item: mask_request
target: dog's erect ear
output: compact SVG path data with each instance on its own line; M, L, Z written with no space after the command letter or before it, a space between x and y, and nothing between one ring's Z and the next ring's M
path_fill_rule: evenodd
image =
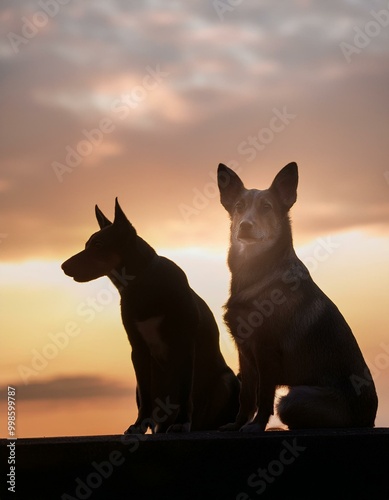
M218 185L220 192L220 199L221 203L228 212L231 212L237 199L245 188L240 178L234 171L223 164L219 164L218 169Z
M112 223L102 212L96 204L95 207L95 212L98 223L100 228L102 229L112 224Z
M291 208L296 201L297 197L298 173L298 168L296 163L292 162L287 165L278 173L273 182L270 188L278 197L287 210Z
M120 206L118 202L118 198L115 198L115 213L114 224L123 224L123 223L127 225L129 224L131 225L123 211Z

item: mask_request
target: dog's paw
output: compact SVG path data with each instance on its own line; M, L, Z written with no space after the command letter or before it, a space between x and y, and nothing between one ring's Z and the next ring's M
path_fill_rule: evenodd
M222 432L229 432L238 431L241 427L241 425L239 423L235 422L227 424L226 424L220 427L219 428L218 430Z
M191 425L190 422L184 422L186 423L182 423L172 424L167 430L168 433L186 433L190 432Z
M146 430L141 424L133 424L129 426L129 428L123 433L126 434L145 434Z
M263 431L263 429L261 425L257 423L253 422L251 422L246 424L240 428L240 432L247 433L262 433Z

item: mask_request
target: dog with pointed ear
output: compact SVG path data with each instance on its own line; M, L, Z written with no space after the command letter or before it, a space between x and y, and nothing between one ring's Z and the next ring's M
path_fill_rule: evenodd
M259 254L263 256L276 250L289 250L291 238L289 211L297 199L298 169L296 163L292 162L284 167L277 175L269 188L265 190L253 189L246 189L243 183L237 174L225 165L220 164L218 170L218 181L220 192L220 199L222 204L229 213L231 221L231 243L228 262L231 270L242 264L243 260L235 257L243 254L248 258ZM283 240L275 247L274 242L279 239ZM236 278L233 274L233 283Z
M109 220L99 208L98 205L95 205L95 213L100 229L103 229L113 224L117 228L121 227L126 230L130 229L133 234L136 235L136 231L135 229L124 213L118 201L117 196L115 199L115 204L114 219L113 223Z
M125 215L116 198L114 221L110 221L96 205L95 211L100 230L90 237L83 250L63 263L62 268L66 274L81 282L89 281L105 275L109 277L120 293L122 321L132 348L131 354L137 381L136 398L138 406L138 417L125 432L134 434L144 433L150 428L155 432L179 432L215 430L235 417L238 409L239 380L227 365L220 350L218 326L208 305L190 287L185 273L175 263L164 257L158 255L152 247L140 237Z
M297 199L298 173L298 168L296 162L292 162L287 165L277 174L268 191L278 198L282 206L288 211L293 206ZM218 171L218 185L220 192L220 197L221 203L227 211L231 214L233 210L235 202L247 191L243 183L237 174L230 168L223 164L219 164Z
M98 222L100 229L102 229L106 227L111 225L112 223L104 214L99 208L97 204L95 206L95 212L96 218ZM118 203L117 198L115 198L115 203L119 204Z
M377 409L377 397L373 380L351 329L337 308L313 281L306 266L299 259L294 251L289 213L297 198L298 166L293 162L285 166L276 176L268 190L247 189L234 171L221 163L217 169L221 203L228 212L231 220L231 233L228 263L231 273L230 296L225 306L224 318L238 349L241 379L240 408L236 421L222 428L223 430L264 431L274 410L275 390L280 386L289 386L289 393L281 398L277 407L280 420L290 428L345 427L373 427ZM352 381L356 377L370 381L356 391Z

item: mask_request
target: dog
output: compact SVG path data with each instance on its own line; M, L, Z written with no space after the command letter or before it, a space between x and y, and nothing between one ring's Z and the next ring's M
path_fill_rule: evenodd
M206 303L190 287L185 273L172 261L157 254L155 250L138 235L134 227L127 219L116 198L114 223L110 222L96 205L95 210L100 230L91 236L84 249L62 264L63 272L78 282L85 282L107 275L120 292L122 321L132 348L132 357L137 383L138 418L125 432L130 434L146 432L150 428L154 433L214 430L234 419L238 413L240 382L223 358L219 345L219 331L213 315Z
M318 428L373 427L378 403L374 382L350 328L336 306L313 281L306 266L301 262L294 251L289 213L297 198L298 168L294 162L285 166L274 179L268 190L247 189L235 171L220 163L218 170L218 182L221 203L230 215L231 227L228 263L231 274L230 295L225 307L224 318L238 349L241 380L240 408L235 421L223 427L223 430L241 430L245 432L260 432L265 430L270 416L274 413L275 393L277 386L288 386L289 393L280 398L277 407L279 418L289 429Z

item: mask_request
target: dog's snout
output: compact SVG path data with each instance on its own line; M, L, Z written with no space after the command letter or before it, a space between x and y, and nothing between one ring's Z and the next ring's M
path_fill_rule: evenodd
M241 221L239 227L241 231L246 232L250 231L253 227L253 223L250 221L245 219Z
M61 264L61 268L66 275L70 276L70 271L68 263L70 259L67 260Z

